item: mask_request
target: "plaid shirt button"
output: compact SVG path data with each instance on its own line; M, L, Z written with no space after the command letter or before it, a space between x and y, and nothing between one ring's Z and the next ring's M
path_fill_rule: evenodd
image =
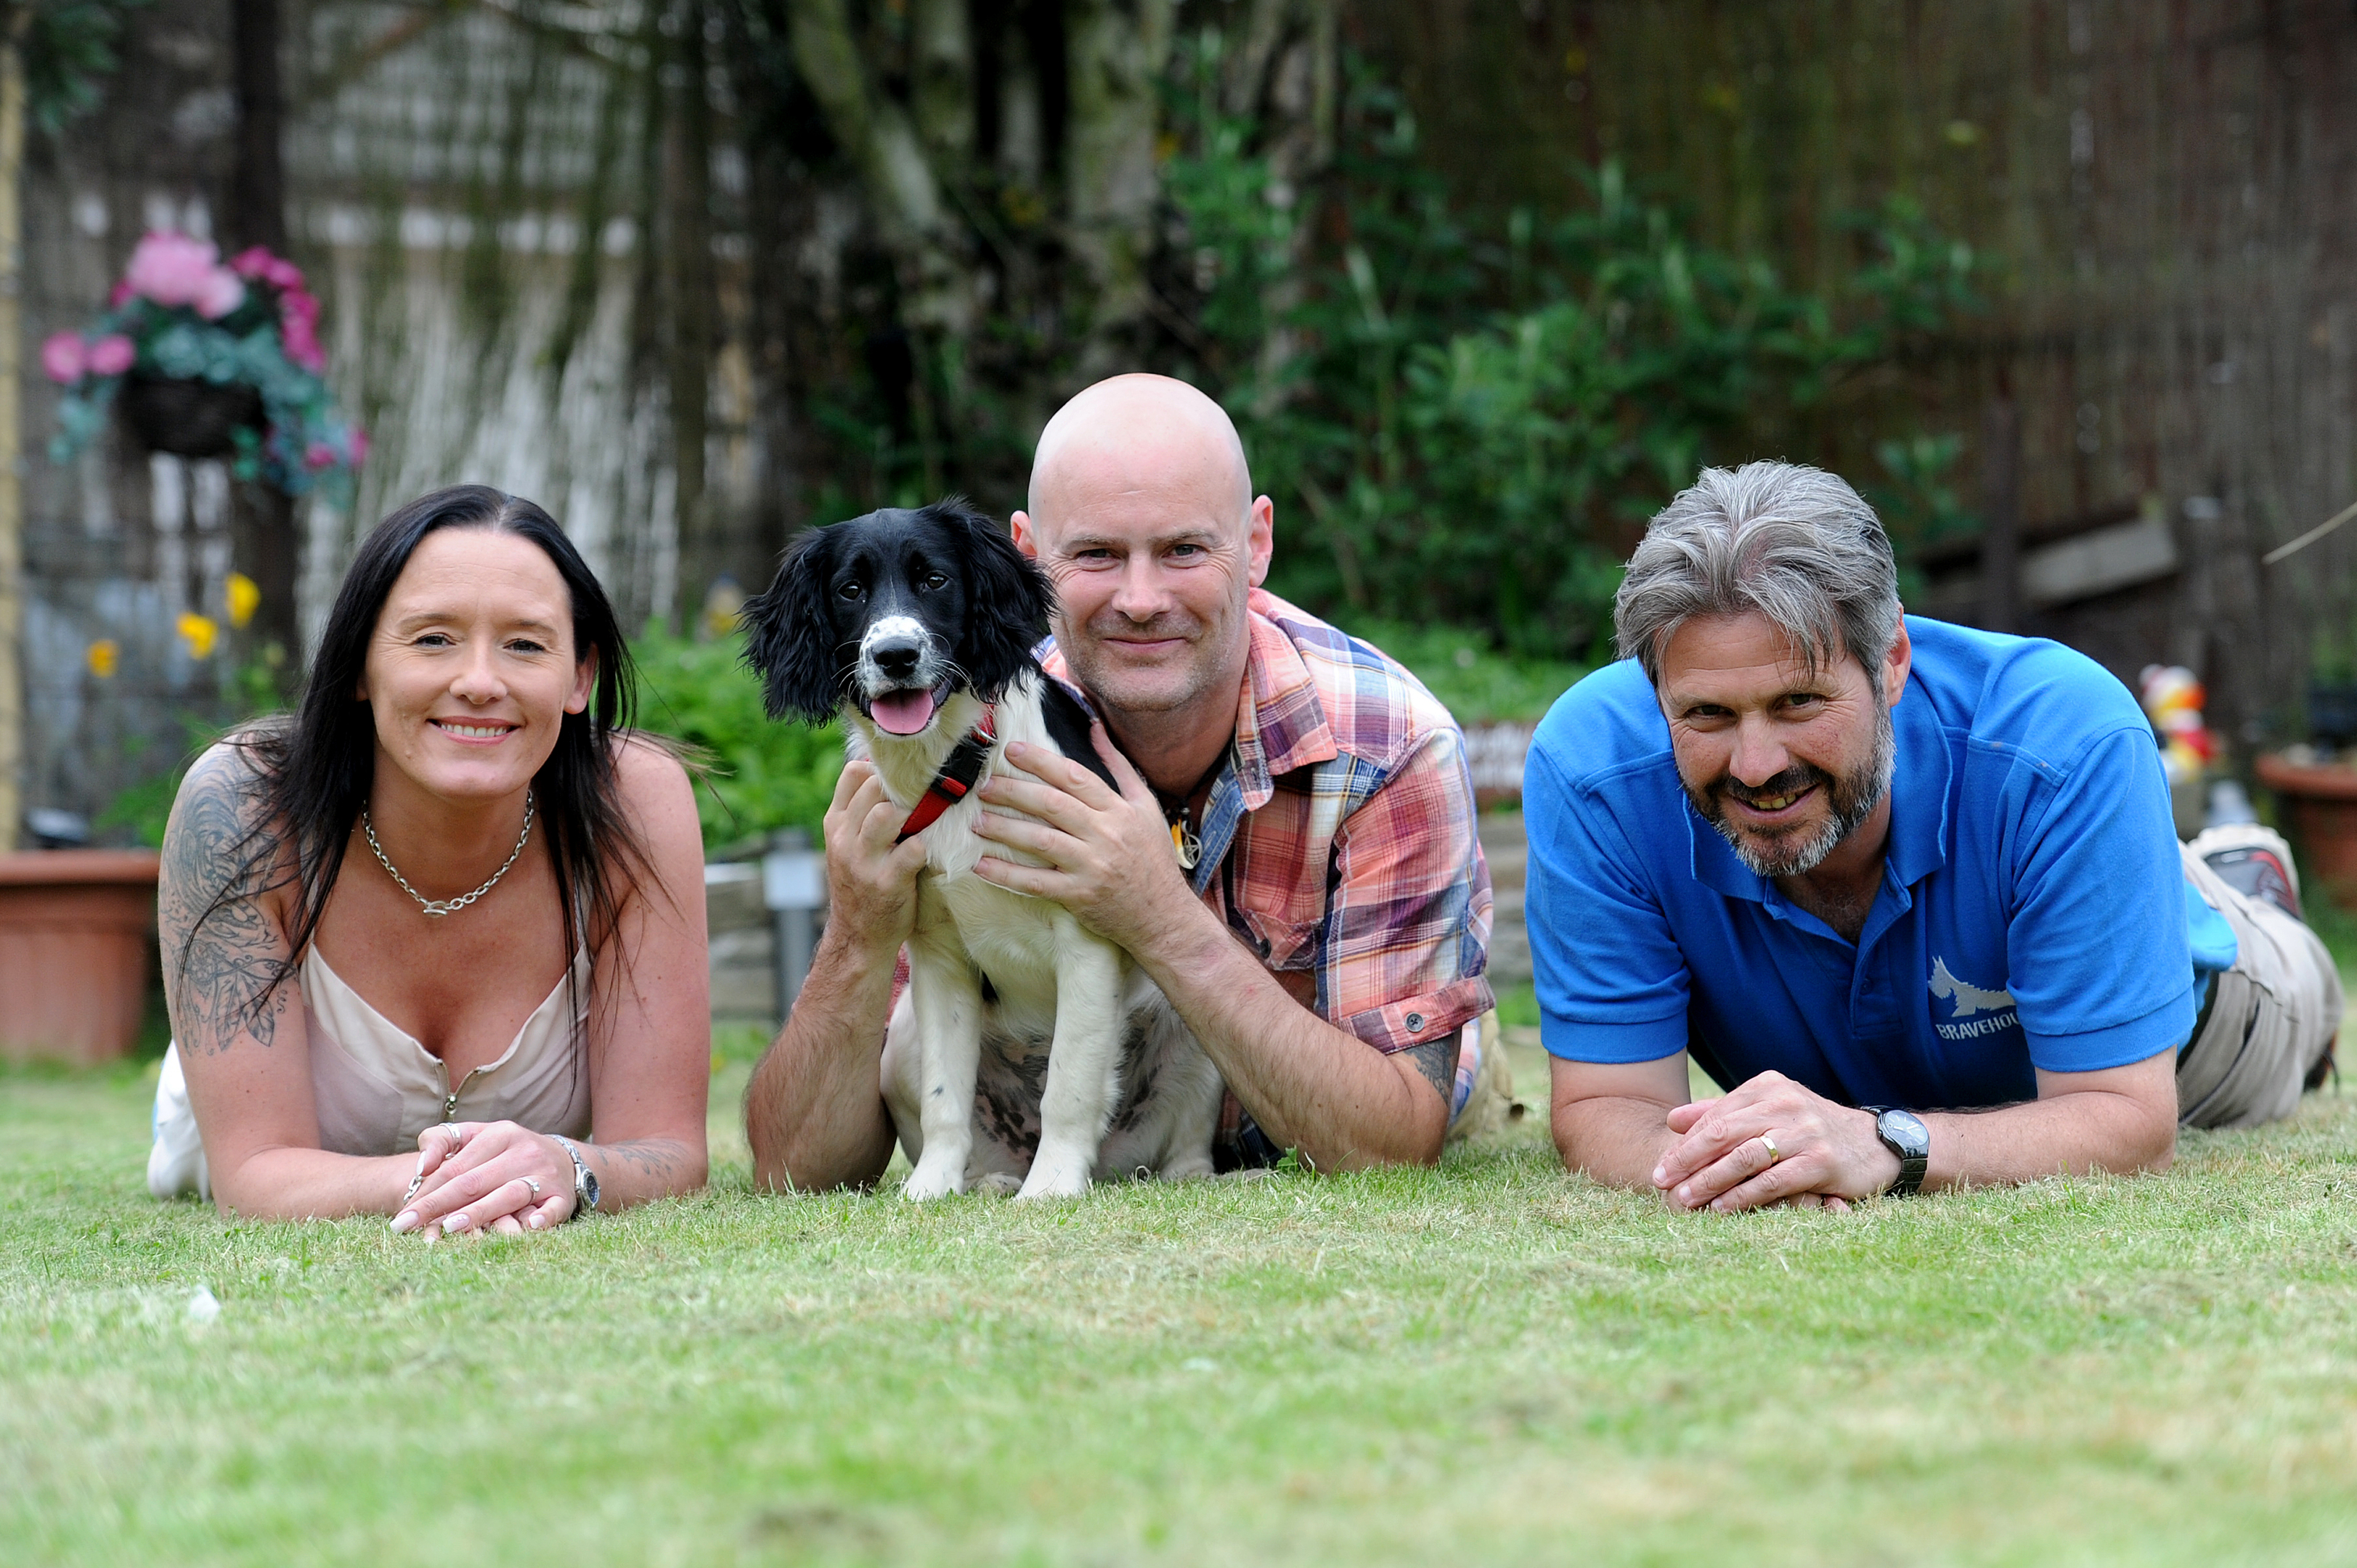
M1425 1016L1419 1013L1411 1012L1405 1015L1405 1022L1407 1028L1412 1032L1421 1031L1425 1026Z

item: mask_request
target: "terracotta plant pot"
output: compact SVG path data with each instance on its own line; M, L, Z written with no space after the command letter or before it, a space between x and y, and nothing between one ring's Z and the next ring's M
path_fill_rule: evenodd
M123 384L118 399L124 424L147 450L192 458L224 458L236 453L235 435L241 429L261 430L264 410L260 393L251 386L217 384L195 380L133 378Z
M2336 766L2298 766L2274 754L2263 754L2255 761L2257 780L2275 792L2284 806L2294 836L2304 887L2324 886L2336 905L2357 910L2357 768Z
M87 849L0 854L0 1055L12 1059L48 1058L88 1066L121 1058L131 1050L137 1037L147 992L159 858L154 852Z

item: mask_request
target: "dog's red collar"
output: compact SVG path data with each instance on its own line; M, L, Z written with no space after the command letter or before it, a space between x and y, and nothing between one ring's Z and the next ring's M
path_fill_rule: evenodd
M902 843L922 832L969 793L984 768L996 738L995 707L985 707L978 725L958 745L903 823L895 843Z

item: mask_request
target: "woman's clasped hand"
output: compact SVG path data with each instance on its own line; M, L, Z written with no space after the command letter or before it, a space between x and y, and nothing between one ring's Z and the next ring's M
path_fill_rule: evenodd
M556 1138L506 1122L439 1123L420 1133L416 1175L391 1229L397 1233L415 1232L430 1242L444 1235L516 1235L550 1229L574 1217L576 1210L574 1164Z

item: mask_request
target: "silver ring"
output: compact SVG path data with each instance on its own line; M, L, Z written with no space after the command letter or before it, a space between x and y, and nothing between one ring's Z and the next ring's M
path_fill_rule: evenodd
M456 1124L447 1122L442 1125L449 1140L450 1145L449 1154L453 1155L464 1147L465 1140Z
M1758 1137L1770 1155L1771 1166L1783 1157L1770 1133L1764 1132Z
M542 1190L541 1185L534 1179L527 1176L520 1177L529 1188L533 1196L536 1199L541 1196Z

